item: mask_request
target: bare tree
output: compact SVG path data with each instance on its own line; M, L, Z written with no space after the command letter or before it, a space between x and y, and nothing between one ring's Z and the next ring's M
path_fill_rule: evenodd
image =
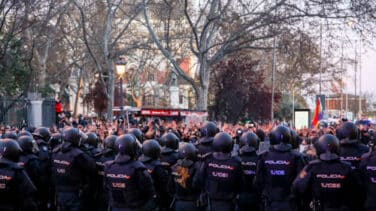
M125 55L130 49L140 48L145 45L140 36L136 40L132 28L136 18L141 11L140 7L136 0L132 1L119 0L97 1L92 0L90 1L74 1L79 14L83 40L88 52L88 54L95 64L95 69L105 77L100 77L103 81L106 76L107 84L106 95L108 99L107 110L107 118L112 119L113 100L114 96L115 72L115 64L121 55ZM106 82L102 81L104 85Z
M294 27L305 21L311 21L316 22L320 19L340 19L345 21L349 18L368 20L375 19L374 15L376 6L374 2L354 1L350 3L341 1L331 2L309 0L299 1L291 1L285 0L271 1L261 0L257 1L229 0L198 0L191 4L186 0L179 0L181 7L176 7L173 9L182 11L185 24L180 27L187 27L189 39L183 39L184 46L188 46L188 51L197 59L197 79L186 74L179 66L177 59L178 52L174 52L163 44L164 40L158 29L153 23L151 18L152 10L148 8L153 6L155 1L143 0L144 6L143 12L146 26L152 37L156 45L173 66L172 71L184 79L191 84L196 93L197 103L197 109L206 109L208 103L207 98L211 72L212 67L225 57L234 53L240 50L259 50L270 49L270 38L280 35L280 30L284 27Z
M35 71L34 76L35 80L33 86L33 91L44 92L49 84L50 67L56 67L56 60L51 58L65 50L67 50L63 48L67 45L62 45L62 38L60 28L61 25L68 8L71 4L70 1L51 1L42 0L34 2L24 1L24 9L25 13L24 24L31 25L25 30L24 37L29 47L33 46L33 64Z

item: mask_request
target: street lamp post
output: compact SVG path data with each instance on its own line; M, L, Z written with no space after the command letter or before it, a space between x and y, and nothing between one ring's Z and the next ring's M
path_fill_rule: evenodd
M119 61L116 65L116 73L118 74L120 81L120 106L119 104L120 110L120 115L123 120L123 125L124 123L124 117L123 94L123 78L126 70L125 65L126 64L122 61Z

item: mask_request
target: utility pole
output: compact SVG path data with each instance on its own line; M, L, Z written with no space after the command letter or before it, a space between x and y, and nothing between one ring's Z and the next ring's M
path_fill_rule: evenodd
M340 105L340 110L342 113L343 109L343 88L344 90L343 83L344 68L343 59L343 43L342 41L341 52L341 57L340 61L341 71L341 85L340 87L341 91L340 98L341 96Z
M274 36L273 39L273 50L272 73L272 86L271 103L271 121L273 124L274 120L274 104L275 80L276 62L276 36Z
M295 126L295 111L294 113L295 107L295 91L294 86L293 84L292 93L292 125L291 123L292 127L293 129Z
M362 80L362 60L361 58L362 54L361 50L362 44L362 40L360 40L359 51L360 51L359 54L359 118L361 118L362 110L362 82L361 84Z
M323 37L322 32L322 23L320 23L320 59L319 74L319 94L321 97L322 87L322 44L323 40L322 42Z
M345 109L345 115L347 116L345 116L347 119L348 109L348 93L346 92L345 96L346 100Z
M354 106L354 117L356 117L355 115L357 114L356 112L356 108L357 92L357 74L358 60L357 62L358 57L357 46L357 41L355 41L355 50L354 67L354 104L353 104Z

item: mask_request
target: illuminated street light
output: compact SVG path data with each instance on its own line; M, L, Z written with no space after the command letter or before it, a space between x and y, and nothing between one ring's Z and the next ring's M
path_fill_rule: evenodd
M120 106L120 116L123 121L122 124L124 124L124 117L123 94L123 78L126 71L126 63L122 60L121 60L117 62L115 68L116 68L116 72L120 79ZM129 123L128 124L129 126Z

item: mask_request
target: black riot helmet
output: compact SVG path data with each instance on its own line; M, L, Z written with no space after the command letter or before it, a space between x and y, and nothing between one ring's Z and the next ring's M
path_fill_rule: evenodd
M10 139L17 140L18 136L15 132L11 131L7 132L3 135L3 137L1 138L6 139Z
M214 122L207 122L201 129L201 136L204 137L214 137L219 131L219 130L217 126Z
M197 151L198 151L196 147L191 143L183 143L179 148L179 159L185 159L193 161L196 161L197 157Z
M32 134L28 131L22 130L24 131L21 131L18 133L18 137L25 136L31 136L32 138Z
M213 148L215 152L229 153L232 151L233 147L233 140L231 136L227 133L225 132L221 132L216 135L215 136L213 140Z
M340 141L341 144L346 144L357 143L358 133L358 129L356 125L354 123L350 122L345 122L337 129L336 133L337 137Z
M174 133L170 132L162 136L161 140L162 140L164 147L162 148L162 152L171 152L177 150L179 146L179 139Z
M50 132L48 128L44 127L40 127L36 129L32 134L34 137L35 135L35 139L41 139L45 141L46 142L48 142L50 138Z
M96 133L92 132L90 132L86 134L87 136L86 141L85 139L85 143L96 148L98 145L99 139Z
M141 130L137 128L131 128L128 132L128 134L132 134L136 137L139 142L143 143L144 139L144 136Z
M18 138L18 142L21 148L24 153L33 153L34 143L35 142L33 138L30 136L22 136Z
M63 134L63 138L64 142L66 142L70 143L75 146L79 146L81 141L81 135L79 129L73 127L69 127L69 128L64 129Z
M241 135L243 136L240 137L239 148L240 146L239 152L240 150L240 154L257 151L259 147L259 142L260 142L259 138L255 133L251 132L247 132Z
M293 149L297 149L299 148L300 140L301 140L298 134L292 129L290 129L290 142L292 146Z
M152 139L150 140L146 140L142 145L142 154L140 158L139 159L140 161L145 162L152 160L156 160L159 159L161 152L161 148L158 142L158 141Z
M62 137L61 133L53 133L51 136L49 143L49 144L51 148L51 149L55 149L54 148L62 143Z
M321 136L318 141L314 144L316 149L317 155L322 159L327 160L325 159L330 159L330 157L336 157L338 156L333 156L333 154L338 155L339 147L339 141L336 136L330 134L326 134L322 136Z
M115 144L117 137L116 135L111 135L107 137L106 137L104 141L104 147L105 149L109 149L116 150L117 146L116 148Z
M266 137L266 136L265 132L261 129L257 129L256 132L255 132L258 137L259 137L260 141L260 142L264 142Z
M22 150L18 143L15 140L6 138L8 139L2 139L0 142L0 153L3 158L10 160L14 162L18 162L21 154Z
M283 143L288 144L290 141L291 136L289 128L288 128L284 126L277 126L271 131L269 135L270 141L270 145L277 145Z
M118 146L118 151L120 155L124 155L128 156L132 159L134 159L136 157L138 150L139 152L139 147L137 143L136 139L133 135L129 134L125 134L118 137L117 136L116 143L117 148Z

